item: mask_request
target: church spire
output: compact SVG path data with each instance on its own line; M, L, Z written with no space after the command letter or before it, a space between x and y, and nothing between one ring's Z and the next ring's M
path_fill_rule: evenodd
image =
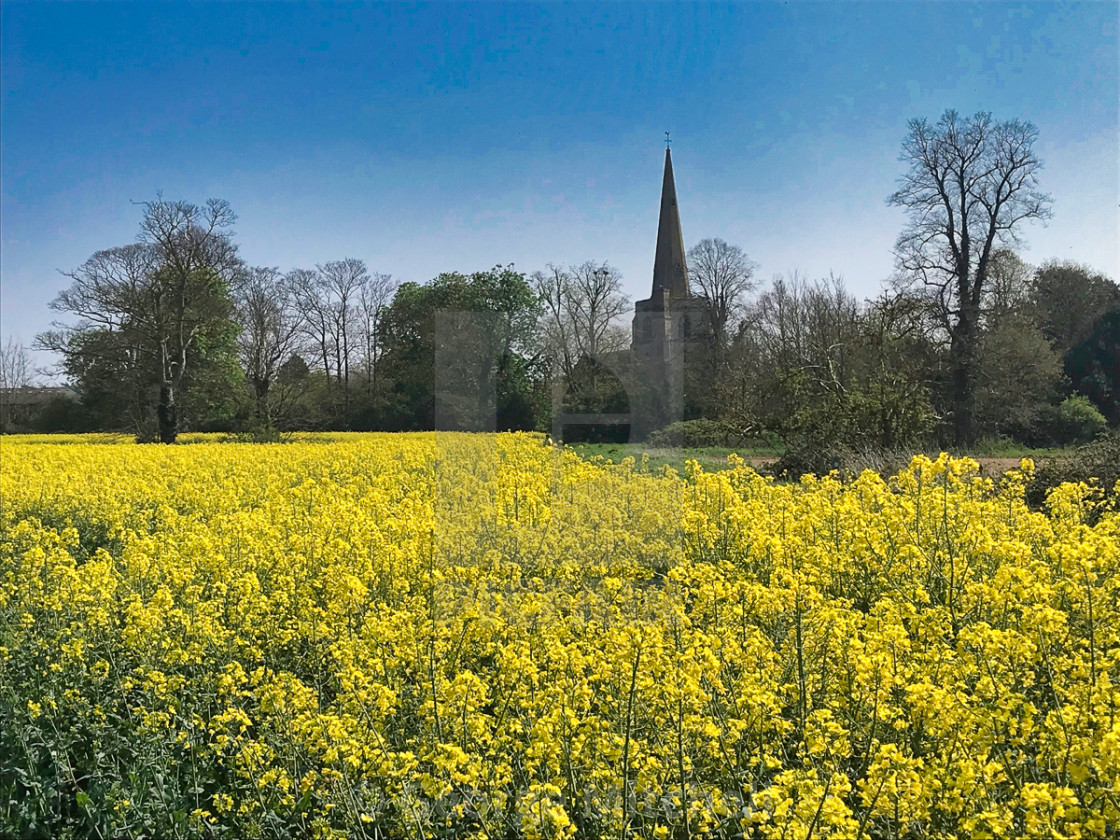
M671 154L667 144L665 159L663 185L653 273L653 284L652 299L660 298L664 289L670 298L688 298L690 294L683 241L672 167Z

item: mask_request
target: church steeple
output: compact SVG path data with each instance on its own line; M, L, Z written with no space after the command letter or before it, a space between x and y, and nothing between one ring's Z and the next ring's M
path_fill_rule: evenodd
M663 183L653 276L652 299L661 299L664 290L668 292L668 297L674 299L690 297L690 293L682 234L670 152L668 145L666 149Z
M632 340L632 382L628 387L633 389L631 433L640 439L652 430L666 427L684 419L686 396L686 365L691 353L694 365L703 363L705 356L693 353L710 343L704 298L691 296L671 158L667 138L659 222L654 264L652 293L649 299L635 301Z

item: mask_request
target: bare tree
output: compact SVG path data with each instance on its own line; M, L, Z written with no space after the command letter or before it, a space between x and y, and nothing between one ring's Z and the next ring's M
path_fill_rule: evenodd
M827 391L842 392L848 379L851 347L858 328L860 311L858 301L847 291L841 278L831 277L810 283L795 272L788 280L780 276L775 277L772 287L760 296L752 314L752 327L764 357L772 368L779 371L795 372L810 377Z
M951 394L954 434L957 444L968 444L974 436L973 420L982 299L988 282L994 250L1017 243L1017 231L1023 221L1049 218L1049 197L1038 190L1037 174L1042 166L1033 149L1038 130L1030 123L1017 120L997 122L985 111L966 119L949 109L934 126L924 119L911 120L899 159L909 166L888 203L906 208L910 219L895 245L900 269L934 289L944 327L950 338Z
M882 446L887 448L920 440L934 419L926 388L936 351L927 336L926 303L914 294L885 294L877 301L860 303L836 276L810 281L795 273L790 278L776 277L772 285L748 309L727 351L730 363L716 384L721 415L745 435L766 431L778 434L794 452L803 447L821 454L835 447Z
M362 364L364 368L367 394L372 394L375 390L377 376L384 348L381 338L382 321L398 284L389 274L372 273L358 290L357 315L362 353Z
M156 313L149 310L158 305L163 291L152 282L161 263L158 250L147 244L132 244L125 246L98 251L76 270L62 273L73 281L70 287L60 292L50 306L56 311L69 313L81 319L77 329L102 329L114 332L137 331L150 333L158 339L155 328ZM61 325L63 333L47 333L40 337L40 343L49 342L53 336L64 342L67 328ZM47 349L65 349L48 345Z
M11 416L13 407L20 401L15 391L32 384L32 369L29 351L19 342L9 336L7 342L0 346L0 431L5 431L11 428Z
M580 354L596 359L605 354L626 348L628 333L618 324L618 319L629 311L629 300L621 290L622 275L617 269L605 262L599 263L589 261L569 269L570 278L568 300L568 307L572 317L576 345Z
M374 343L381 313L387 304L394 286L391 279L380 274L372 278L363 260L348 258L317 265L314 271L296 269L288 275L295 301L302 316L301 330L313 344L326 376L328 394L335 393L334 403L336 409L349 403L351 372L363 350L367 361L376 362L377 352ZM372 370L367 370L367 385L371 380Z
M61 367L85 392L83 399L88 398L90 389L112 396L112 417L106 416L102 420L115 426L127 416L128 425L140 438L152 435L150 384L163 381L157 367L161 319L156 311L162 301L153 284L159 264L159 253L150 245L132 244L97 252L78 268L65 274L74 282L49 304L52 309L78 316L77 324L54 323L55 328L37 335L35 346L59 354L63 359ZM92 379L101 379L99 372L107 376L102 387L93 386Z
M0 389L10 389L26 387L32 384L34 380L34 373L28 349L13 337L9 336L7 342L0 346Z
M544 308L543 330L547 350L559 364L560 372L569 376L582 358L598 359L609 353L625 349L629 335L617 320L629 311L629 300L621 290L621 273L606 262L587 261L579 265L565 268L550 265L547 272L535 272L533 282Z
M288 273L287 280L301 317L300 329L314 346L318 358L322 364L326 378L328 394L331 386L332 370L332 321L331 302L315 271L304 269L294 269Z
M250 268L237 293L237 319L241 329L238 340L238 349L241 363L253 392L255 417L258 424L271 428L275 421L274 408L283 408L285 393L276 400L275 389L280 369L301 348L300 320L291 286L276 268Z
M756 287L754 276L758 266L750 260L740 247L729 244L721 238L706 238L694 245L688 252L689 277L699 284L702 296L707 300L709 321L713 337L718 346L723 346L736 317L741 310L744 296Z
M547 270L534 272L531 279L542 306L541 334L544 352L563 376L570 376L578 359L572 321L568 308L570 278L565 270L550 264Z
M348 400L355 311L361 288L369 279L369 273L363 260L348 258L317 266L318 281L328 301L327 312L329 316L326 322L333 346L335 368L344 400Z

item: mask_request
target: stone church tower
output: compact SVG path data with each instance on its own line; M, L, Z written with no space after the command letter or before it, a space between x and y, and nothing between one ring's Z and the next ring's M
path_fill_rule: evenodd
M685 419L685 374L689 355L699 358L696 352L708 326L703 298L692 294L690 289L670 150L666 148L661 203L650 299L636 301L631 347L637 402L633 407L632 432L641 438L653 430Z

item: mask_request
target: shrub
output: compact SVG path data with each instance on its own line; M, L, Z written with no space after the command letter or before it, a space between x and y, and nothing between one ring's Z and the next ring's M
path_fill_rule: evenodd
M893 475L907 467L913 455L912 450L881 447L854 447L807 443L788 450L776 461L766 467L763 472L785 480L797 480L809 472L820 477L836 470L845 479L855 477L869 469L885 477Z
M740 430L727 421L701 418L692 420L677 422L663 428L651 432L647 439L649 445L655 447L729 447L741 445L744 437Z
M224 435L221 440L225 442L258 443L274 443L285 442L291 438L291 433L286 433L274 425L258 424L246 429Z
M819 476L826 475L834 470L841 472L844 468L845 454L839 445L808 443L789 447L779 459L766 467L765 471L777 478L797 481L802 475L810 473Z
M1039 506L1045 501L1047 493L1052 489L1066 482L1091 484L1095 482L1102 490L1105 495L1113 495L1117 483L1120 479L1120 433L1113 431L1102 435L1090 443L1080 447L1071 455L1045 460L1040 464L1027 491L1027 500L1035 506Z
M1107 428L1107 420L1095 405L1086 397L1076 394L1067 398L1057 406L1047 406L1041 410L1034 424L1031 442L1037 445L1049 445L1062 446L1088 443Z

